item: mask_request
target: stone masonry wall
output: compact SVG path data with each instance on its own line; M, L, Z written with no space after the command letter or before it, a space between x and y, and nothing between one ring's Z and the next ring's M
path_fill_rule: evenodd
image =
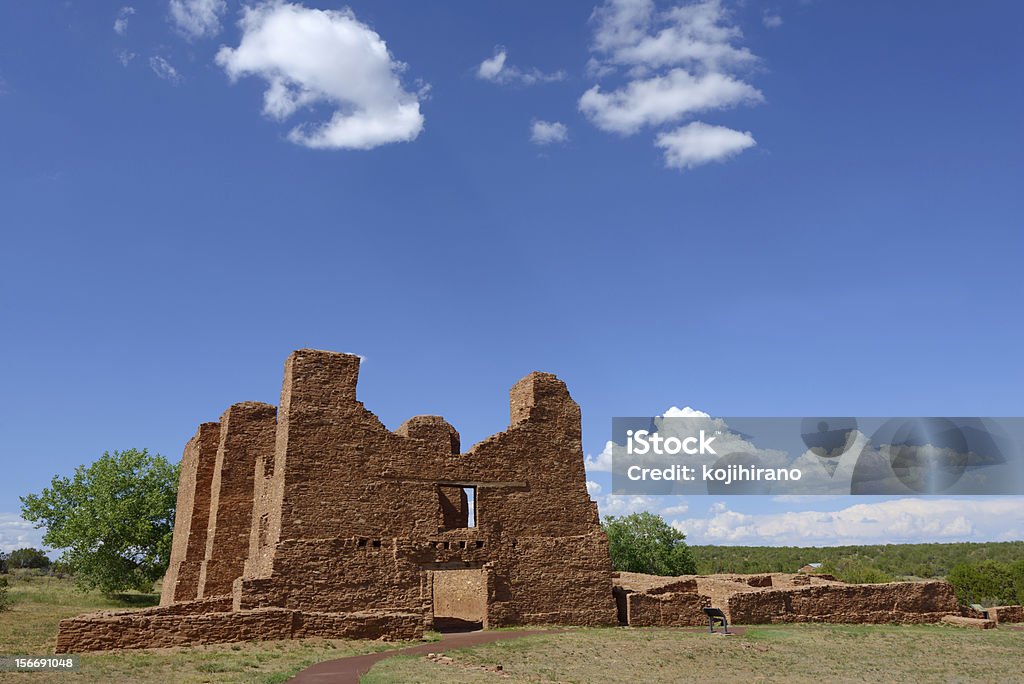
M702 607L715 607L723 610L732 624L759 624L793 622L869 623L928 623L940 621L944 616L960 612L951 584L941 581L906 582L868 585L848 584L820 576L810 577L777 573L769 575L726 575L662 577L622 572L614 577L621 617L631 626L686 626L708 624Z
M989 614L998 624L1017 623L1024 623L1024 606L1015 605L1009 606L1000 606L989 609Z
M788 622L878 623L927 623L940 621L943 616L958 612L958 605L951 585L942 581L926 581L860 585L833 584L796 589L768 590L736 593L729 598L727 611L731 621L740 624L754 624Z
M232 405L221 417L220 437L210 495L210 510L205 552L200 572L198 597L230 595L234 580L242 575L249 552L254 495L254 478L257 462L265 460L273 452L276 427L276 406L257 402L246 402Z
M118 649L159 648L257 640L272 640L313 637L330 638L375 639L384 636L391 639L415 639L423 633L420 615L407 613L369 612L341 614L305 613L298 611L271 608L251 611L180 614L162 614L149 610L107 615L93 614L62 620L55 650L56 654Z
M210 495L220 435L220 423L211 422L201 424L196 433L186 445L180 467L180 478L177 498L175 523L170 562L162 587L161 605L195 599L198 595L200 569L206 550L206 539L210 510Z
M696 593L677 592L679 593L648 594L644 593L627 593L626 598L627 624L631 626L702 626L707 624L707 618L702 609L710 605L709 599Z

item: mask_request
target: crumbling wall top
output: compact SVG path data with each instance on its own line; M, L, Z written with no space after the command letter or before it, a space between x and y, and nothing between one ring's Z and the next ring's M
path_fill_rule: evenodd
M400 436L423 440L429 442L438 452L443 453L448 449L452 455L460 453L461 444L459 432L442 417L433 415L418 415L410 418L395 430L395 434Z
M580 408L571 397L566 384L552 373L532 372L514 385L510 391L510 408L511 416L510 425L514 427L526 421L544 421L565 418L578 422L580 417Z
M287 408L329 409L340 405L357 403L356 392L361 357L353 354L342 353L311 349L300 349L289 355L285 365L285 380L282 392L282 402L287 401L291 404ZM287 407L282 404L282 411Z

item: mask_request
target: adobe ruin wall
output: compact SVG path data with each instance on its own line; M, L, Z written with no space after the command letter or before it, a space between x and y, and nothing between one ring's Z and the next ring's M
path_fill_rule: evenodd
M96 613L61 621L57 652L151 647L305 636L408 639L421 635L439 619L452 618L494 627L529 624L616 625L607 540L599 525L597 507L586 491L579 408L562 382L552 374L532 373L514 385L510 393L510 427L462 453L458 432L439 416L416 416L391 432L357 400L358 356L306 349L294 352L287 360L279 408L256 402L234 404L214 423L204 423L184 448L172 553L159 608L128 612Z
M708 624L703 607L715 607L723 610L730 622L736 624L760 624L802 622L860 623L935 623L948 615L959 614L960 609L951 585L943 581L898 582L879 584L845 584L828 576L786 574L689 576L668 578L631 573L617 573L613 576L621 621L631 626L695 626Z

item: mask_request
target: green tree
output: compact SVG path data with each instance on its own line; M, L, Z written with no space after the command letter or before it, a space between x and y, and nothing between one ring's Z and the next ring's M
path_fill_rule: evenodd
M44 569L50 567L51 561L42 550L30 547L13 550L9 553L6 560L8 568L13 569Z
M1011 566L991 560L986 560L975 563L962 563L955 566L946 578L953 587L959 600L963 603L976 603L989 606L1015 602L1017 596Z
M621 517L605 516L602 526L608 537L614 570L670 576L696 573L696 563L692 554L685 542L685 534L668 525L661 517L647 512L643 512Z
M39 493L22 497L22 517L47 530L43 538L45 545L64 551L60 559L72 572L76 581L82 589L97 588L107 593L129 589L148 591L155 580L163 576L169 561L179 467L170 463L162 456L132 449L105 454L90 466L78 466L72 478L54 476L50 487Z

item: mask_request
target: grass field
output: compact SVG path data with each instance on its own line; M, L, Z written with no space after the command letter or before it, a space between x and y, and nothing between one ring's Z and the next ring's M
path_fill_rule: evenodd
M501 642L446 653L453 661L444 665L421 657L395 656L376 665L362 680L365 684L543 682L665 684L685 681L716 682L1024 682L1024 631L994 630L980 631L941 626L833 625L785 625L748 628L745 635L728 637L667 629L584 629Z
M1021 662L1024 655L1024 632L1005 629L981 631L939 626L873 626L791 625L750 627L743 636L721 637L699 632L665 629L578 629L447 652L452 662L436 663L424 657L394 657L376 665L363 680L369 684L512 682L651 683L690 681L884 682L1024 681ZM84 655L79 675L33 673L0 674L1 681L48 682L281 682L314 662L407 645L369 641L309 640L239 644ZM67 580L45 577L14 577L10 593L15 602L11 611L0 613L0 654L41 655L51 654L59 619L93 610L151 605L156 595L129 595L113 600L96 593L78 593Z

